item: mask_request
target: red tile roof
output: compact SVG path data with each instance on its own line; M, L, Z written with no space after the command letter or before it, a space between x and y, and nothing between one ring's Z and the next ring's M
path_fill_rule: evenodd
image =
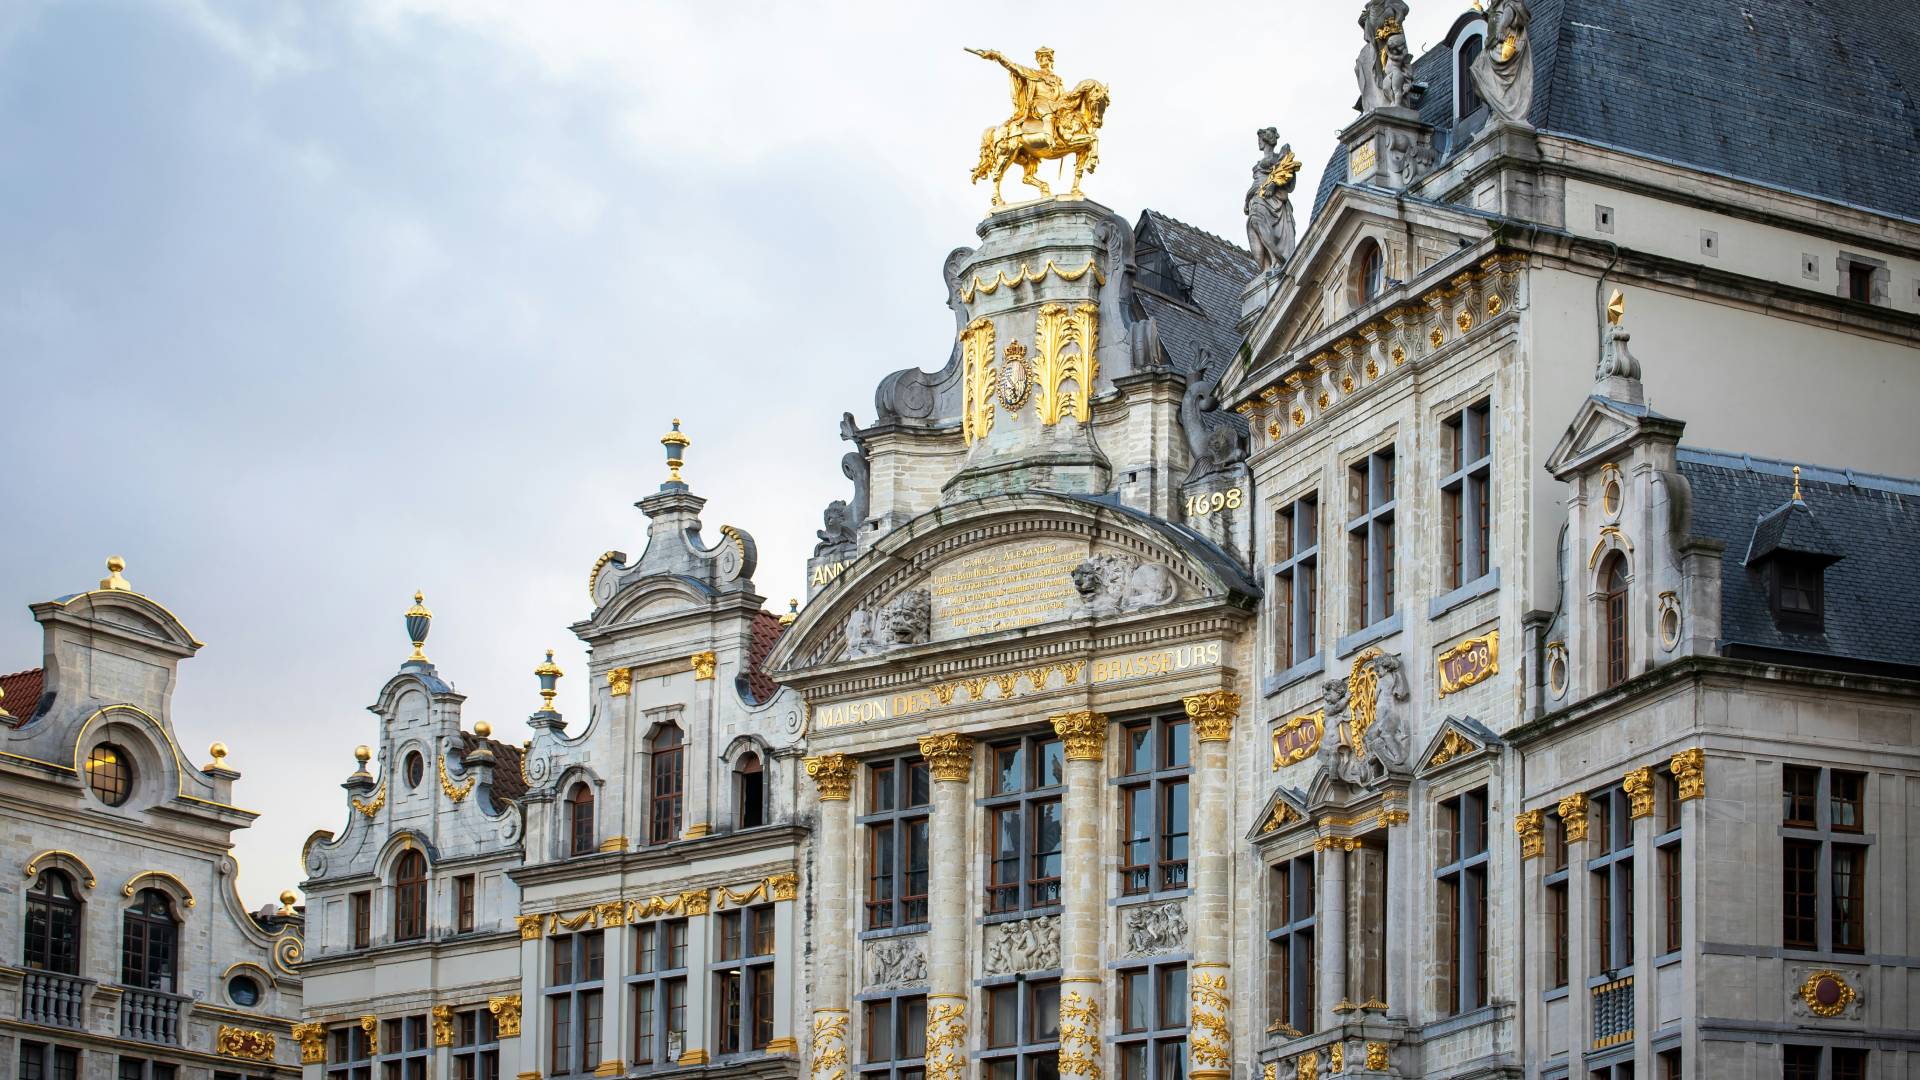
M492 739L483 740L470 732L462 731L463 755L470 754L484 741L494 756L494 772L493 791L496 799L508 801L517 800L525 794L527 787L522 771L523 748Z
M4 691L4 698L0 700L0 707L12 714L15 723L22 722L31 716L36 707L44 686L44 669L38 668L0 676L0 691Z
M762 610L756 614L752 625L747 660L747 678L748 688L756 703L763 703L771 699L777 691L778 683L764 671L765 662L785 629L778 617Z

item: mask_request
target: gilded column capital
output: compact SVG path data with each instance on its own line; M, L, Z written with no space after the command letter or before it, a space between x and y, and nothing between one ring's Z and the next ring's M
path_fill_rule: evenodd
M920 754L927 759L933 778L938 781L965 782L970 778L973 762L973 740L968 736L955 732L924 736L919 741Z
M1087 710L1054 714L1049 719L1056 733L1064 741L1066 760L1103 761L1107 742L1107 718L1105 714Z
M690 656L689 661L692 668L695 672L697 681L714 680L717 666L716 654L712 651L704 651Z
M1183 699L1184 709L1193 722L1194 735L1198 741L1226 741L1230 739L1233 722L1241 706L1240 694L1227 690L1218 690L1188 696Z
M300 1059L302 1064L323 1064L325 1060L326 1029L324 1023L295 1023L291 1030L292 1037L298 1042L300 1050Z
M1583 793L1575 793L1560 800L1558 804L1558 812L1563 824L1565 840L1571 842L1586 840L1588 831L1588 807L1587 796Z
M846 754L832 753L805 759L806 773L815 780L821 801L845 801L850 799L855 761Z
M1697 747L1680 752L1671 758L1670 765L1676 783L1678 801L1686 801L1702 797L1705 791L1704 760L1704 751Z
M1521 856L1523 861L1544 855L1544 842L1543 833L1545 813L1542 809L1520 812L1515 818L1514 827L1521 843Z
M1648 766L1628 771L1623 777L1622 784L1630 799L1630 816L1634 819L1651 816L1654 810L1654 783L1652 767Z

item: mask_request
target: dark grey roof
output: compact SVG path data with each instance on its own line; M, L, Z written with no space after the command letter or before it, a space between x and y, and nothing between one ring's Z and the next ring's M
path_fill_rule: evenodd
M1841 557L1845 553L1822 529L1816 516L1804 501L1790 501L1760 518L1755 527L1749 548L1744 559L1746 565L1752 566L1778 553L1783 553L1835 558Z
M1190 376L1199 364L1198 350L1204 345L1216 360L1214 376L1218 377L1220 365L1233 359L1243 340L1237 329L1242 291L1257 271L1252 254L1226 240L1154 210L1144 210L1135 228L1137 249L1157 245L1173 258L1188 297L1172 298L1159 294L1151 281L1136 280L1135 294L1145 314L1157 320L1160 340L1176 370Z
M1839 558L1824 570L1825 618L1821 633L1781 627L1772 613L1762 565L1747 566L1745 558L1760 524L1792 500L1793 476L1788 463L1682 447L1678 457L1680 471L1692 488L1692 535L1719 540L1728 546L1722 562L1722 649L1730 654L1800 654L1804 663L1819 664L1824 657L1838 667L1881 666L1920 667L1920 577L1913 568L1920 560L1920 482L1814 467L1802 469L1801 485L1808 513Z
M1541 130L1899 217L1920 218L1920 43L1911 3L1875 0L1532 0L1536 89L1531 120ZM1451 44L1459 25L1448 41L1416 60L1415 77L1429 85L1422 118L1439 128L1435 142L1444 160L1480 126L1484 112L1468 118L1452 131L1453 74ZM1314 218L1347 175L1344 151L1336 151L1315 194Z

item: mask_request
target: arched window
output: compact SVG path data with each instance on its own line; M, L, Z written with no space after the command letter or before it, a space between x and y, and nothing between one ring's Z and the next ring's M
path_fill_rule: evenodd
M131 988L171 993L175 991L178 933L170 899L159 890L147 889L137 893L133 906L125 911L123 923L123 966L122 983Z
M766 824L764 773L759 756L751 751L742 755L735 767L735 805L737 828L757 827Z
M650 759L650 804L648 842L654 844L670 842L679 838L681 831L685 787L684 742L682 733L676 725L666 724L656 730L649 743Z
M42 873L26 896L24 961L27 968L69 975L78 974L78 945L80 938L80 906L70 878L59 870L49 870Z
M1628 674L1628 587L1626 558L1616 551L1608 557L1601 570L1602 594L1602 614L1606 683L1609 688L1626 681Z
M1372 239L1365 239L1357 250L1354 259L1354 307L1363 306L1379 296L1384 287L1385 278L1384 253L1379 243Z
M595 849L594 795L590 785L584 781L575 783L569 792L566 802L566 816L569 841L569 852L574 855L592 854Z
M424 856L419 850L407 850L400 855L395 867L393 936L396 941L410 941L423 939L426 935L427 862Z
M87 783L94 795L109 806L119 806L125 803L131 794L134 773L131 762L125 750L111 743L102 743L91 750L86 761Z
M1484 34L1475 33L1467 36L1461 43L1457 52L1455 80L1456 94L1456 119L1464 119L1482 107L1483 103L1473 79L1472 70L1474 62L1483 50L1485 42Z

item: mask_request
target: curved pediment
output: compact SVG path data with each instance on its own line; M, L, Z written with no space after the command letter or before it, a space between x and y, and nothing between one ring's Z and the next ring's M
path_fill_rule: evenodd
M812 599L769 660L777 677L844 662L862 661L1062 628L1150 618L1166 612L1221 605L1249 610L1257 600L1258 587L1224 551L1194 531L1099 499L1029 491L943 505L887 535Z
M596 608L586 625L593 628L609 627L640 618L652 619L682 611L708 611L718 593L702 581L679 575L658 575L626 580Z
M99 589L64 597L54 603L70 615L169 646L177 655L190 656L202 646L172 612L163 605L142 594L123 589Z

